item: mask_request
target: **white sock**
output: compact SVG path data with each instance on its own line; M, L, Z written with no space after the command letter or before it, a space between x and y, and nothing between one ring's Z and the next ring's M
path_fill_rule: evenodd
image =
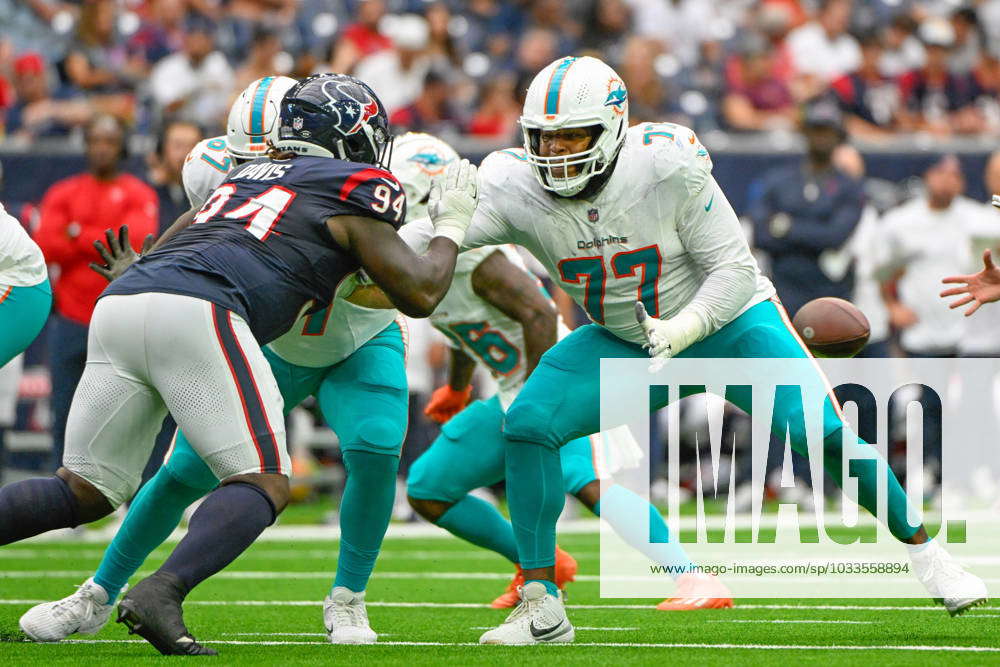
M906 547L908 551L911 556L925 552L928 549L935 543L933 539L929 539L925 543L917 544L912 544L906 543Z

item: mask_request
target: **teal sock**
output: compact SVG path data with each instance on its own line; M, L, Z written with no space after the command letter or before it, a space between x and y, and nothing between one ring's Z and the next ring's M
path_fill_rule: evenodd
M189 486L176 479L167 468L161 467L157 474L146 483L132 501L125 519L105 553L93 580L108 592L108 604L112 604L129 579L139 568L152 551L162 543L180 523L185 509L211 490Z
M437 525L447 530L454 535L475 545L498 553L513 563L518 563L518 554L512 526L494 506L484 500L470 495L467 495L450 507L436 522Z
M524 583L534 583L532 582L540 583L544 585L549 595L557 597L559 596L559 590L555 583L551 581L534 579L535 580L528 580Z
M395 495L396 481L399 459L395 454L380 454L358 450L350 450L343 453L344 464L348 474L340 510L341 540L334 587L343 586L354 592L361 592L365 590L379 553L382 541L391 518Z
M612 528L624 541L659 565L670 566L670 574L675 579L682 574L693 571L695 566L679 543L670 541L668 528L659 512L654 506L624 487L614 484L603 495L594 508L594 513L605 519ZM649 527L648 534L643 520L644 514L648 515ZM602 505L605 511L602 515Z
M561 463L558 450L538 443L505 438L506 475L507 495L512 524L521 566L525 569L548 567L555 565L556 524L564 504L564 489Z
M839 486L843 488L842 457L860 459L849 462L849 473L857 477L858 483L858 497L854 500L877 518L877 493L878 479L876 461L870 458L873 454L873 447L855 435L856 442L848 442L848 451L841 454L841 442L842 432L840 428L824 438L824 462L826 470ZM915 526L909 523L908 513L911 507L905 491L890 467L886 466L886 486L888 494L886 523L892 535L901 541L911 538L920 527L920 521Z

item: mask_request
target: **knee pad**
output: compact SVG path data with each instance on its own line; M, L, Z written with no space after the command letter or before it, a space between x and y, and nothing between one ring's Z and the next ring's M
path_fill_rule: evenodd
M430 500L442 502L456 502L465 494L449 491L449 479L442 468L433 465L432 457L428 457L425 453L414 462L410 468L407 478L407 495L418 500Z
M398 454L405 436L405 426L394 419L379 415L371 415L362 418L357 424L353 435L342 440L341 447L346 450L352 449L371 450L381 454Z
M552 415L540 406L526 402L516 400L507 412L504 422L503 429L504 436L510 439L533 443L558 449L562 444L558 435L554 433L552 427Z

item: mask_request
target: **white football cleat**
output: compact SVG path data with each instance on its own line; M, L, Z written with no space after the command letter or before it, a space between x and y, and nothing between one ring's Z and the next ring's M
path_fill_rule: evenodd
M981 578L967 571L936 541L931 541L929 546L918 552L910 552L910 557L917 577L938 604L942 604L951 616L960 615L972 607L985 603L988 599L988 592L985 584Z
M565 613L561 590L558 597L548 594L546 587L540 582L530 582L520 588L520 602L501 625L484 633L479 640L481 644L522 645L545 643L568 643L574 640L575 632Z
M344 587L338 586L333 589L332 594L326 597L324 601L324 621L330 642L334 644L374 644L377 640L377 635L370 627L365 604L365 592L355 593Z
M107 623L114 608L114 604L107 604L108 598L107 592L90 578L71 595L63 599L34 606L22 615L19 622L20 629L34 642L58 642L74 634L92 635L100 631Z

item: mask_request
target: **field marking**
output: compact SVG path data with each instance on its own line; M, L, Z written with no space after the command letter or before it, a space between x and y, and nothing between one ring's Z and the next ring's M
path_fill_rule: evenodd
M813 620L785 619L730 619L728 620L709 620L704 622L711 623L745 623L776 624L875 624L875 621L830 620Z
M1000 653L1000 647L976 646L885 645L791 645L708 643L651 643L629 642L576 642L567 644L546 644L564 649L592 647L625 648L668 648L750 650L849 651L897 651L920 652L977 652ZM221 645L277 646L331 646L330 642L288 641L262 641L258 642L239 640L199 640L200 644ZM458 647L481 646L475 642L444 642L388 641L375 644L386 646L419 646ZM66 640L61 643L74 644L103 644L107 643L128 644L145 644L145 640Z
M608 627L586 626L573 626L574 630L583 631L609 631L613 632L622 631L637 631L642 628L636 627ZM491 630L497 627L495 626L472 626L468 629L475 630Z
M751 604L741 604L737 601L734 611L754 610L843 611L917 611L945 613L942 607L933 605L921 606L857 605L829 605ZM187 600L184 604L190 606L282 606L305 607L322 606L323 600ZM491 609L488 603L460 603L377 601L365 601L368 607L411 608ZM648 604L568 604L565 608L573 610L652 610L656 607L652 602ZM0 605L15 605L38 604L50 601L38 599L0 599ZM960 618L993 617L1000 617L1000 614L979 614L975 609ZM720 609L719 613L732 613Z

